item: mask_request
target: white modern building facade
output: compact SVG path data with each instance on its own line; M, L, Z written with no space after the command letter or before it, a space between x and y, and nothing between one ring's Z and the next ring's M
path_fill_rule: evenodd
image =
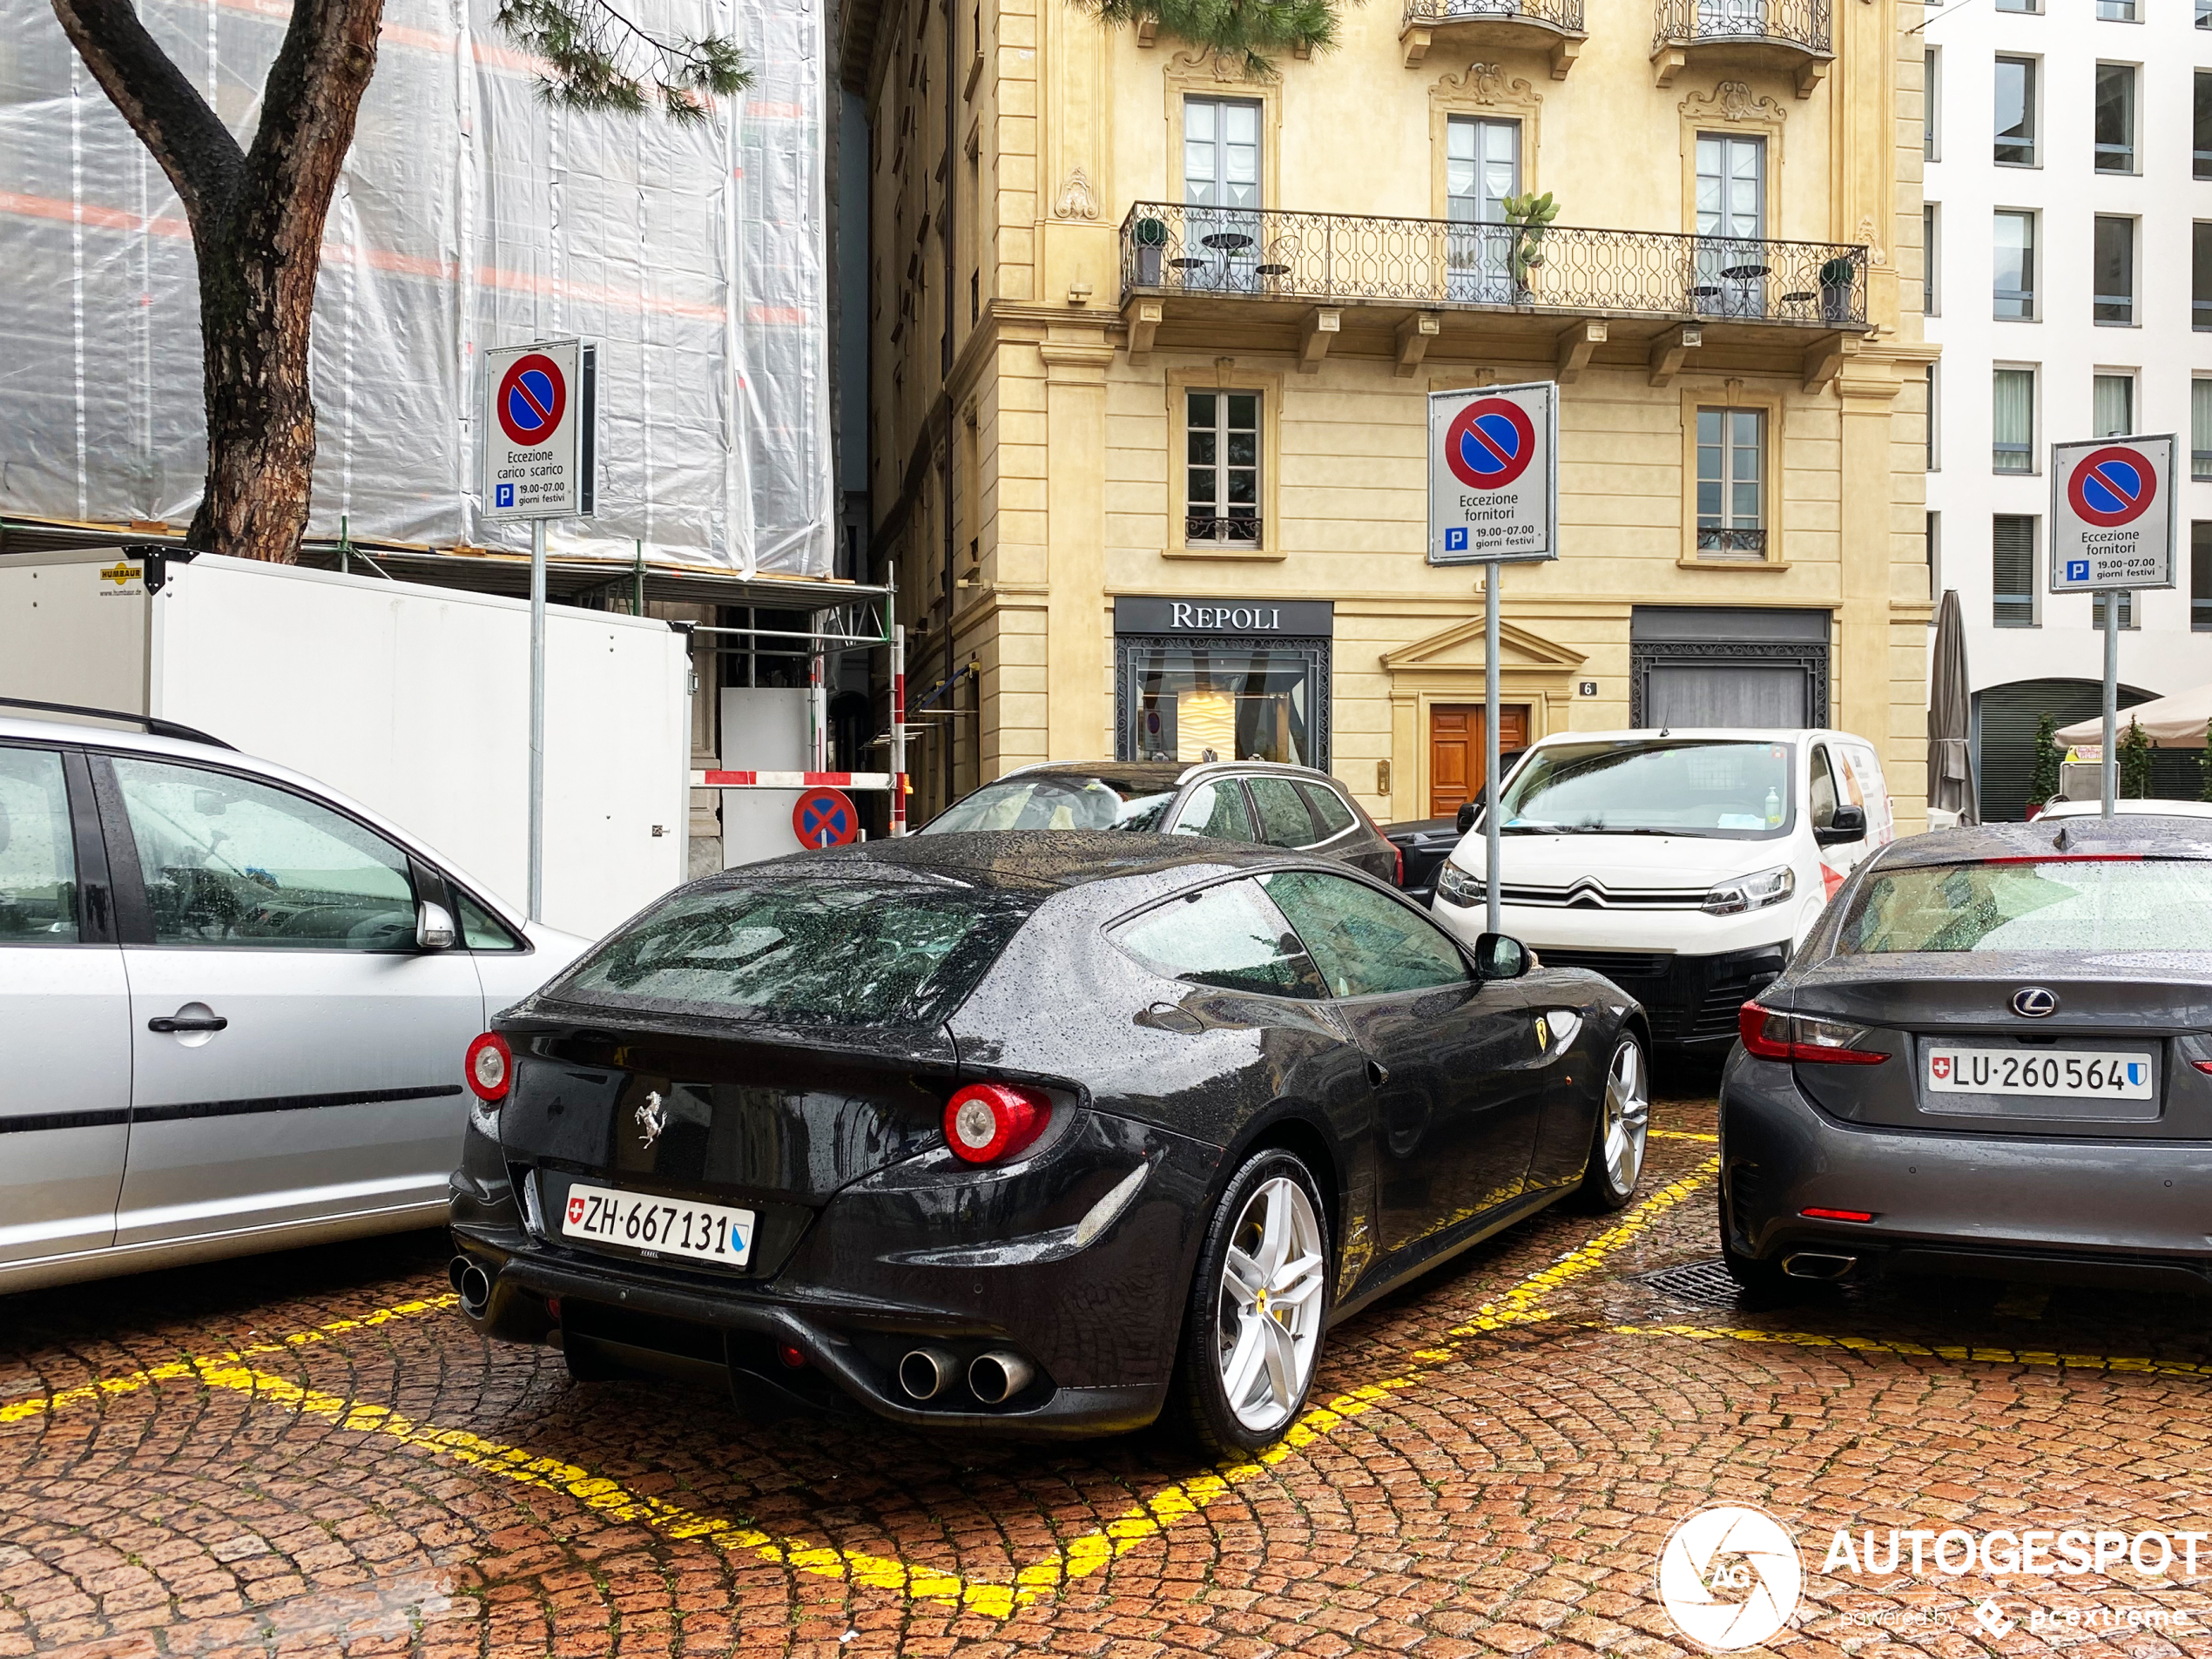
M2051 442L2128 433L2177 433L2181 459L2176 589L2133 595L2121 611L2121 682L2130 694L2164 695L2212 680L2212 0L1954 0L1925 7L1926 337L1942 347L1932 374L1927 500L1931 590L1957 590L1965 612L1984 816L2020 816L2037 716L2047 709L2066 723L2095 710L2102 671L2100 600L2047 593ZM2186 784L2195 793L2194 756L2161 761L2160 787Z

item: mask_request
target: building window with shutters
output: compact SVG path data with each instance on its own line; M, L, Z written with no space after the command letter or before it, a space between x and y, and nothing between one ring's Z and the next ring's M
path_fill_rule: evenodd
M1263 526L1259 509L1262 395L1256 391L1225 391L1186 389L1184 545L1255 548L1260 544Z
M2035 214L2031 211L2000 210L1993 215L1993 315L1999 320L2034 320L2036 314L2035 273Z
M2192 226L2192 327L2199 331L2212 331L2212 222L2198 221Z
M1700 407L1696 412L1696 552L1698 558L1758 561L1767 557L1766 476L1767 415L1763 409Z
M2212 378L2196 377L2191 381L2191 478L2196 481L2212 481Z
M2037 625L2034 576L2037 520L2033 516L1997 515L1993 519L1992 557L1993 625L2000 628L2027 628Z
M1998 368L1993 370L1992 470L2001 473L2030 473L2033 471L2035 370L2028 367Z
M2095 74L2094 118L2094 165L2097 172L2126 174L2135 172L2136 70L2132 64L2098 64Z
M2212 522L2201 521L2191 523L2190 552L2190 624L2192 631L2212 632Z
M2134 433L2134 394L2135 381L2134 372L2101 371L2093 375L2093 435L2103 437L2124 436Z
M2133 602L2133 592L2123 592L2120 595L2119 627L2124 631L2134 629L2137 624ZM2101 633L2105 624L2105 606L2110 597L2107 593L2098 592L2092 595L2092 627Z
M2127 217L2099 215L2094 220L2094 322L2102 326L2132 326L2134 320L2135 274L2134 245L2135 220Z
M2026 57L1998 57L1994 67L1994 127L1993 159L1998 165L2031 166L2037 165L2036 144L2038 60Z

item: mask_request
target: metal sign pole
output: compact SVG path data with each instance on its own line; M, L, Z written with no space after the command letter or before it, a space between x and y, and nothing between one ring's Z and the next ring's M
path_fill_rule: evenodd
M906 631L902 624L893 625L890 660L891 686L890 768L891 773L890 833L894 837L907 834L907 752L905 674L906 660Z
M543 919L543 850L544 774L546 574L546 519L533 518L530 590L529 776L529 780L528 917L532 922Z
M1486 858L1486 930L1492 933L1502 932L1500 861L1501 835L1497 808L1501 754L1500 729L1500 591L1503 562L1491 563L1486 575L1485 663L1485 695L1486 702L1484 820Z
M2116 741L2116 700L2119 650L2119 612L2125 596L2121 591L2108 590L2104 593L2104 651L2102 701L2101 815L2107 819L2114 816L2118 779Z

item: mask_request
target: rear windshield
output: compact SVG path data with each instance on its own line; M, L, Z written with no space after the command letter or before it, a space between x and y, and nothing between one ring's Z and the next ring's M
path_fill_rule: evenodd
M972 988L1039 901L1038 894L990 889L814 879L678 894L612 936L546 989L547 998L565 1002L778 1022L851 1027L929 1024L941 1019Z
M1176 791L1173 785L1157 779L1058 774L1014 777L987 786L954 805L925 827L921 833L1012 830L1120 830L1157 833Z
M1843 954L1925 952L2212 950L2212 860L2075 859L2036 862L1941 865L1878 873L1868 880L1842 930L1838 948Z
M1782 741L1656 739L1550 745L1532 752L1506 783L1501 806L1502 833L1611 833L1755 840L1783 835L1790 827L1793 809L1794 745Z

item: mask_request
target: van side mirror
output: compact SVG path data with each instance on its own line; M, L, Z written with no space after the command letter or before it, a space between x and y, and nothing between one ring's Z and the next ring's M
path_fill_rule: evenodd
M1474 828L1480 816L1480 806L1473 800L1462 804L1457 811L1455 824L1458 833L1466 834Z
M1865 808L1856 805L1838 805L1833 811L1829 825L1815 829L1816 843L1824 846L1862 840L1866 833L1867 822Z
M415 934L415 941L418 948L424 951L441 951L452 948L456 939L456 930L452 916L442 905L428 900L418 903Z
M1523 976L1530 968L1530 954L1519 941L1503 934L1484 933L1479 938L1474 949L1478 975L1483 980L1510 980Z

